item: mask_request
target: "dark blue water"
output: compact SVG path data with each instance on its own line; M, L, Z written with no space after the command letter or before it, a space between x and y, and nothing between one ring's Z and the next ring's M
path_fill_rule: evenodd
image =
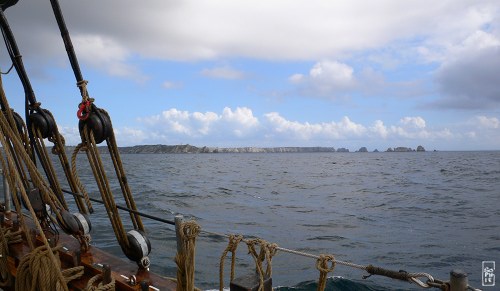
M475 287L481 287L481 261L500 261L500 152L426 152L422 153L319 153L303 154L131 154L122 156L128 177L139 208L147 213L170 219L177 213L196 219L203 229L221 233L236 233L259 237L283 247L315 254L334 254L337 259L364 265L372 264L397 271L402 269L411 272L426 272L441 280L449 280L449 271L456 268L465 270L469 275L469 283ZM298 286L300 290L314 290L319 274L315 267L314 259L279 252L273 260L273 286ZM422 290L414 285L376 276L363 280L363 271L338 265L328 281L328 289L345 290ZM196 261L197 265L196 284L203 289L218 288L218 265L227 241L213 236L201 235L197 242ZM144 219L153 245L152 270L175 278L175 234L171 226ZM93 244L119 254L119 250L102 207L97 207L97 214L93 215L94 231ZM244 245L239 246L237 276L253 272L253 263ZM91 180L82 154L80 161L82 179L89 184ZM93 197L100 197L93 184L89 187ZM120 196L119 187L114 183L116 198Z

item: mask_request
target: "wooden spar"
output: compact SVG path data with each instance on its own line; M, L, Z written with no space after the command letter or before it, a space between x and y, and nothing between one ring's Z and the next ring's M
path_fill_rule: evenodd
M171 279L166 278L144 269L140 269L133 261L124 260L90 245L88 252L80 253L80 244L74 237L61 232L56 236L47 231L45 234L47 238L61 247L59 254L62 269L70 268L79 265L84 266L85 272L82 277L69 282L68 286L70 290L85 290L89 279L98 274L102 274L106 271L104 265L108 265L111 271L111 277L115 279L116 290L141 290L141 285L147 284L153 291L155 287L160 290L176 290L176 283ZM9 245L8 268L12 276L15 278L18 265L22 257L30 252L27 242L24 241L19 243ZM14 211L7 213L0 211L0 215L4 217L2 226L7 227L12 227L13 221L17 221L17 215ZM29 217L25 217L31 229L34 229L33 223ZM135 275L135 285L131 285L128 279ZM12 285L11 289L4 287L4 290L14 290ZM41 240L38 240L38 244L41 245Z

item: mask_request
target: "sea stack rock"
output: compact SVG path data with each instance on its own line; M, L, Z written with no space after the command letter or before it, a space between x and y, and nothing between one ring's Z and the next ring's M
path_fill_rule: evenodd
M419 145L416 150L418 152L425 152L425 148L423 146Z

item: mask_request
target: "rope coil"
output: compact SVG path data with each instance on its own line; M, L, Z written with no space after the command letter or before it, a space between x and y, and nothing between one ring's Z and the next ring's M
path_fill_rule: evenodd
M193 220L190 221L182 222L179 229L180 240L182 244L176 255L175 260L177 267L177 291L191 291L195 290L194 282L195 264L196 236L197 237L200 231L200 226Z
M39 290L43 291L62 290L68 290L67 282L80 277L84 274L83 266L79 266L61 271L60 260L52 260L50 254L56 255L59 247L49 249L44 245L35 249L23 257L20 262L17 271L15 286L16 290Z
M115 290L115 280L113 277L112 279L109 283L105 284L103 284L103 278L102 274L98 274L98 275L93 276L87 283L86 291L104 291Z

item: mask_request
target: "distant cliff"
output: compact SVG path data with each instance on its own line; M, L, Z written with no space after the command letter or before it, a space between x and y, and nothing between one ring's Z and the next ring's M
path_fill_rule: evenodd
M154 154L177 153L298 153L331 152L347 153L350 152L348 148L338 148L337 150L333 147L236 147L232 148L214 147L197 147L189 144L181 145L141 145L126 147L118 147L121 154ZM385 152L410 152L415 151L414 149L403 147L397 147L395 148L388 148ZM103 153L107 152L107 146L99 146L99 150ZM73 146L67 146L66 149L68 153L72 153L75 147ZM357 152L368 152L367 147L362 147ZM419 145L416 151L425 151L425 149ZM374 150L374 152L378 152L378 150Z
M187 144L188 145L143 145L128 147L119 147L120 152L124 154L149 153L153 154L162 153L294 153L329 152L335 152L334 147L274 147L270 148L250 147L223 148L213 147L198 147Z

